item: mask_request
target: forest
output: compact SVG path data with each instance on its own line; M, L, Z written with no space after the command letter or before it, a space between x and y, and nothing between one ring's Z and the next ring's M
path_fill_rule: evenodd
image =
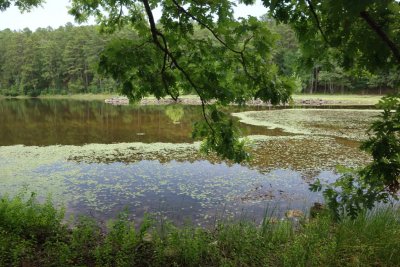
M20 31L12 31L8 29L0 31L0 94L7 96L17 96L62 95L86 93L119 93L116 81L98 72L99 58L102 52L112 40L125 39L135 40L139 38L135 32L127 27L113 34L101 33L100 26L75 26L70 24L55 29L49 28L40 28L33 32L27 28ZM354 67L349 69L344 69L337 60L338 49L332 48L321 54L311 54L300 44L294 31L287 24L278 24L271 18L264 16L262 20L274 35L275 44L272 48L273 61L278 67L282 75L293 78L296 82L295 93L318 93L335 94L339 93L374 94L383 94L396 91L400 83L400 74L394 70L390 71L377 69L372 72L363 68ZM195 27L195 35L208 34L199 27ZM182 93L194 93L188 91Z

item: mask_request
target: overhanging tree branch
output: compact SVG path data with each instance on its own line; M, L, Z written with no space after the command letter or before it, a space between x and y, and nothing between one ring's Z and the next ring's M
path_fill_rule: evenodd
M165 89L169 96L170 95L174 101L177 101L179 96L179 92L175 97L175 95L171 93L168 87L168 83L165 76L166 71L166 67L168 58L168 54L164 52L163 65L161 72L162 81Z
M326 36L323 30L322 29L320 21L317 14L316 15L315 9L313 5L310 0L306 0L308 6L310 11L312 14L315 20L317 27L321 34L324 40L328 45L329 43L329 41Z
M211 130L214 135L215 133L214 129L212 126L207 117L205 107L205 101L199 89L193 81L190 76L180 65L171 51L169 51L167 42L165 36L157 29L152 11L148 0L142 0L144 5L146 14L147 14L150 26L150 29L152 36L154 44L167 55L175 66L183 75L199 96L201 101L202 105L203 116L207 124ZM160 41L159 36L163 43L162 45Z
M174 4L178 9L179 10L205 28L226 48L230 51L240 56L239 61L240 61L247 76L251 78L254 82L257 79L252 75L250 73L247 66L244 53L246 49L246 47L250 40L254 38L254 36L250 36L252 37L246 39L244 43L243 49L240 51L233 48L228 45L212 28L195 16L193 15L180 5L178 3L176 0L172 0Z
M236 50L232 48L220 37L219 36L212 28L190 13L176 2L176 0L172 0L174 4L178 9L179 10L195 21L200 25L204 27L209 31L210 31L213 36L225 47L229 50L235 53L240 54L241 54L241 51Z
M398 63L400 64L400 51L398 47L396 45L376 22L370 15L367 11L363 11L359 13L362 19L363 18L369 26L382 40L389 48L393 54Z

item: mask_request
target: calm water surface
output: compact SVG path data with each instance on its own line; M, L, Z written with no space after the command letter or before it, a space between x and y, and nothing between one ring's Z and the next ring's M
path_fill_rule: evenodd
M315 138L295 136L278 129L272 130L262 127L241 124L244 135L263 135L273 138L255 146L253 150L254 157L252 163L240 165L200 156L190 146L192 124L201 118L201 108L194 106L111 106L98 101L42 100L0 100L0 180L2 184L0 194L16 193L24 187L37 192L42 197L52 194L53 198L67 207L68 213L82 213L104 219L113 217L126 207L139 222L144 213L148 212L180 222L187 220L200 224L210 223L216 218L238 217L261 218L266 210L274 210L278 217L288 209L306 209L315 201L320 201L322 196L308 192L308 182L316 178L331 180L337 178L333 167L338 164L347 164L347 157L359 158L356 141L337 138ZM164 148L162 143L189 143L188 148L174 154L174 145ZM131 154L114 147L113 144L138 142L130 148ZM85 144L104 144L95 149ZM80 154L86 155L84 160L77 160ZM139 144L144 144L147 150L143 152ZM110 151L112 156L104 156ZM231 108L237 113L238 108ZM290 139L279 139L286 136Z
M106 144L124 142L143 142L147 143L158 142L169 142L173 143L192 142L191 134L192 124L201 119L201 109L197 106L181 106L177 105L163 106L112 106L99 101L48 100L34 99L24 100L16 99L0 100L0 145L14 145L18 144L29 145L37 145L41 146L58 144L65 145L79 145L91 143L102 143ZM244 133L263 134L273 132L261 127L244 126Z

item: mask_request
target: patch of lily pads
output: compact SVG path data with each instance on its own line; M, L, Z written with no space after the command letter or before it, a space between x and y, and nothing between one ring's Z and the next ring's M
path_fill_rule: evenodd
M301 209L320 199L320 195L311 194L308 190L308 183L316 178L332 180L338 177L335 171L336 166L358 167L369 161L369 157L358 149L359 141L366 138L365 131L377 111L341 110L274 110L268 111L247 112L235 114L245 123L274 128L281 128L293 135L279 136L253 135L246 137L252 156L251 162L239 164L224 161L213 155L206 156L199 153L200 142L175 144L169 143L141 143L91 144L80 146L67 145L37 146L0 146L0 179L2 184L0 194L17 194L23 188L36 192L43 198L50 194L60 205L66 205L68 213L83 213L105 219L113 217L127 206L136 220L140 220L146 212L181 222L188 218L198 224L209 223L219 217L230 218L244 214L252 216L262 216L267 206L275 210L285 211L290 208Z
M242 123L258 126L264 126L273 129L278 128L290 133L308 135L314 135L331 136L359 141L367 139L367 135L366 131L371 123L380 111L371 109L360 110L354 109L278 109L280 110L256 111L250 111L238 113L233 113L232 115L239 118Z
M189 136L191 122L201 118L200 108L190 108L182 106L152 107L134 109L130 107L103 107L99 104L84 105L75 103L70 107L64 104L57 108L43 107L30 113L29 102L23 102L24 106L12 105L13 110L23 110L23 115L36 114L30 125L24 117L23 124L45 132L41 135L44 139L47 129L54 129L56 124L75 130L64 136L64 132L60 132L45 142L29 142L39 140L29 130L17 133L30 133L27 140L13 139L14 135L6 135L11 138L6 144L24 143L29 144L45 144L50 146L24 146L20 145L0 146L0 194L14 195L24 189L35 192L42 198L51 195L56 202L66 206L68 214L85 214L104 219L113 218L126 207L138 222L146 212L179 222L189 219L199 224L214 222L218 217L229 218L237 216L263 216L267 208L284 213L287 209L303 209L315 201L321 200L321 196L309 192L307 183L316 178L332 180L339 176L335 172L336 166L359 167L371 159L358 149L359 141L366 138L365 131L378 111L356 110L281 110L253 111L234 114L243 122L250 125L241 125L245 134L254 134L246 137L252 157L251 162L240 164L224 161L213 155L204 156L199 153L200 142L191 143ZM52 145L57 140L65 141L70 138L65 144L81 144L94 141L107 143L118 140L139 140L142 142L128 143L71 145ZM98 139L98 134L105 129L99 126L111 120L114 130ZM90 125L89 139L76 140L87 125ZM15 119L11 115L21 113L11 112L5 125L13 129L26 129L12 126ZM56 110L69 110L60 118ZM144 143L155 140L174 143ZM38 122L47 127L33 127ZM87 118L82 121L82 114L87 114ZM121 139L114 138L122 135Z
M332 137L298 136L248 136L253 158L249 163L235 164L223 161L215 157L206 157L198 152L200 143L176 144L160 143L148 144L142 143L90 144L82 146L0 146L1 189L0 194L16 194L24 186L44 197L51 194L56 201L67 206L67 211L71 213L83 213L102 218L115 217L116 213L127 207L138 221L147 212L179 221L189 218L199 224L210 222L218 215L225 218L238 216L243 213L262 215L266 206L274 206L283 211L289 208L303 208L320 197L309 192L307 181L316 177L330 179L337 177L334 171L336 165L356 166L369 159L361 154L355 146L339 143Z
M334 171L338 165L352 168L356 168L368 163L371 159L369 155L358 148L359 143L334 137L325 136L297 135L295 136L254 136L251 138L253 146L252 153L252 158L250 167L256 169L261 172L267 173L274 169L290 169L299 172L306 181L312 181L321 171L328 170Z

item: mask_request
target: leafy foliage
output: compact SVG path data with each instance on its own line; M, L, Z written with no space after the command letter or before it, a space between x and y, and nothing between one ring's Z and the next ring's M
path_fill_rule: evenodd
M0 0L0 11L4 11L5 10L11 6L11 4L13 4L18 7L20 11L24 12L25 11L29 11L31 8L39 6L39 5L45 1L42 0Z
M170 95L177 96L188 93L195 94L196 92L191 86L181 82L182 78L176 68L167 68L162 77L159 70L163 65L163 54L150 44L151 40L142 40L138 33L128 25L112 34L100 33L101 27L95 26L86 26L78 27L68 24L57 29L47 28L40 28L33 32L28 29L17 31L4 30L0 32L0 94L11 96L25 95L32 96L54 94L105 93L117 93L132 94L132 99L138 100L150 92L160 97ZM400 83L399 73L394 67L387 71L385 67L373 72L355 67L348 70L340 66L340 51L332 49L319 53L304 48L298 41L294 31L287 25L277 23L265 15L260 22L271 34L270 61L277 65L271 67L274 74L270 77L265 77L266 82L269 78L271 88L295 87L296 92L304 91L337 93L342 92L384 93L395 90ZM218 60L219 75L214 72L214 79L221 79L221 72L226 71L232 79L229 83L221 81L225 89L217 94L222 97L228 87L240 86L240 78L235 72L228 69L223 70L224 62L219 58L210 56L209 61ZM197 24L193 24L193 39L214 38L207 29L203 29ZM261 90L254 96L269 100L273 95L274 90ZM148 87L140 81L146 78L142 73L148 73ZM315 80L311 74L316 68L319 72ZM210 81L209 86L218 83ZM164 82L171 86L165 88ZM224 101L231 101L227 96ZM279 92L285 94L284 90Z
M168 96L177 99L181 91L194 91L202 100L205 123L198 123L194 135L205 139L203 150L208 152L212 150L226 158L237 161L247 158L243 142L239 140L239 136L232 122L214 107L208 105L210 101L215 99L219 105L226 105L232 102L242 104L255 97L276 104L289 101L294 85L289 78L281 76L277 67L273 62L271 51L276 38L269 30L266 24L253 17L235 19L233 15L232 2L227 0L206 2L173 0L163 1L122 1L118 3L108 0L96 1L74 0L70 11L79 21L83 21L93 14L100 22L104 31L113 31L127 25L137 32L139 37L139 42L129 42L125 40L117 40L109 44L101 57L100 68L104 73L108 73L120 83L121 92L133 100L139 100L150 93L158 98ZM158 6L163 10L160 20L156 23L153 12Z
M193 133L193 138L205 138L205 139L201 147L201 151L207 154L214 152L221 156L232 160L238 163L249 159L249 155L245 148L245 140L236 141L240 136L240 132L238 127L234 125L233 120L224 113L220 111L214 106L210 106L211 111L208 117L211 119L211 123L208 119L196 123L194 132ZM210 122L212 126L209 126Z
M340 222L333 221L331 217L322 214L307 222L295 225L289 220L276 221L272 218L267 218L258 226L247 221L231 222L220 222L209 230L188 225L179 228L166 221L158 224L146 217L137 228L130 220L127 213L123 213L114 221L110 222L104 231L99 223L89 218L78 218L71 227L64 225L62 213L56 210L49 200L42 205L33 197L26 200L21 196L12 199L4 197L0 199L0 266L191 266L361 266L399 266L400 256L396 252L400 249L398 225L399 209L384 209L374 212L361 214L353 221L346 218Z
M390 201L399 199L398 193L400 189L400 96L389 96L382 99L378 105L383 111L378 120L373 123L369 131L370 135L369 139L363 143L361 148L371 154L373 161L362 169L358 171L345 170L343 175L335 182L327 186L323 193L327 200L330 207L334 212L337 218L343 215L347 214L354 218L364 209L370 209L380 202L386 203ZM312 191L318 191L322 190L322 186L319 181L311 186Z
M0 32L0 93L11 96L24 95L33 96L49 94L105 93L116 92L115 82L110 78L103 77L97 71L100 52L112 38L122 38L133 41L137 36L125 29L113 35L104 35L99 33L97 26L89 26L77 27L68 24L57 29L47 28L40 28L33 32L28 29L20 31L11 31L7 29Z
M350 77L372 75L367 71L390 70L396 74L400 65L400 35L397 29L400 24L399 12L400 8L399 2L394 0L378 1L359 1L301 0L297 1L283 0L274 1L270 0L263 0L264 5L269 8L270 15L280 22L290 24L298 35L305 58L313 68L313 78L317 81L315 87L318 88L318 77L322 65L335 67L336 72L346 70L353 67ZM400 165L399 160L400 155L399 146L399 96L386 98L379 104L384 111L379 120L373 124L370 130L373 134L368 141L363 144L362 148L373 156L373 162L360 171L352 172L347 172L339 179L323 191L329 205L337 217L344 214L348 214L354 218L361 210L366 208L370 209L378 202L388 202L391 198L398 199ZM311 186L312 190L317 191L322 190L322 185L318 182ZM344 75L339 75L345 78L340 82L343 88L351 81ZM333 55L335 60L325 60ZM325 76L329 81L334 77ZM365 82L359 86L366 86Z
M400 8L397 1L393 0L381 1L361 1L351 2L343 0L338 1L322 0L300 0L296 1L280 0L276 1L264 0L264 4L269 10L269 14L278 22L291 25L299 39L301 52L298 57L298 74L308 86L309 92L321 91L333 93L339 88L342 94L347 90L368 92L368 87L380 88L378 93L382 93L382 84L384 83L395 89L398 88L399 81L398 77L400 60L400 35L398 31L400 20L398 15Z
M400 190L400 96L389 96L384 98L378 105L383 111L378 120L373 123L370 129L371 137L362 145L362 149L370 153L374 160L364 169L362 174L366 177L369 184L379 184L384 187L384 189L393 194Z
M400 21L398 14L400 7L397 1L393 0L377 1L372 0L364 1L351 1L341 0L337 1L323 0L301 0L297 1L283 0L274 1L268 0L263 0L264 5L269 8L271 15L280 22L287 23L293 26L298 35L300 41L306 49L316 55L315 50L319 53L326 47L337 48L340 50L340 65L347 67L358 65L373 70L377 68L389 68L400 64L400 57L398 44L400 43L400 35L396 29L398 28Z

